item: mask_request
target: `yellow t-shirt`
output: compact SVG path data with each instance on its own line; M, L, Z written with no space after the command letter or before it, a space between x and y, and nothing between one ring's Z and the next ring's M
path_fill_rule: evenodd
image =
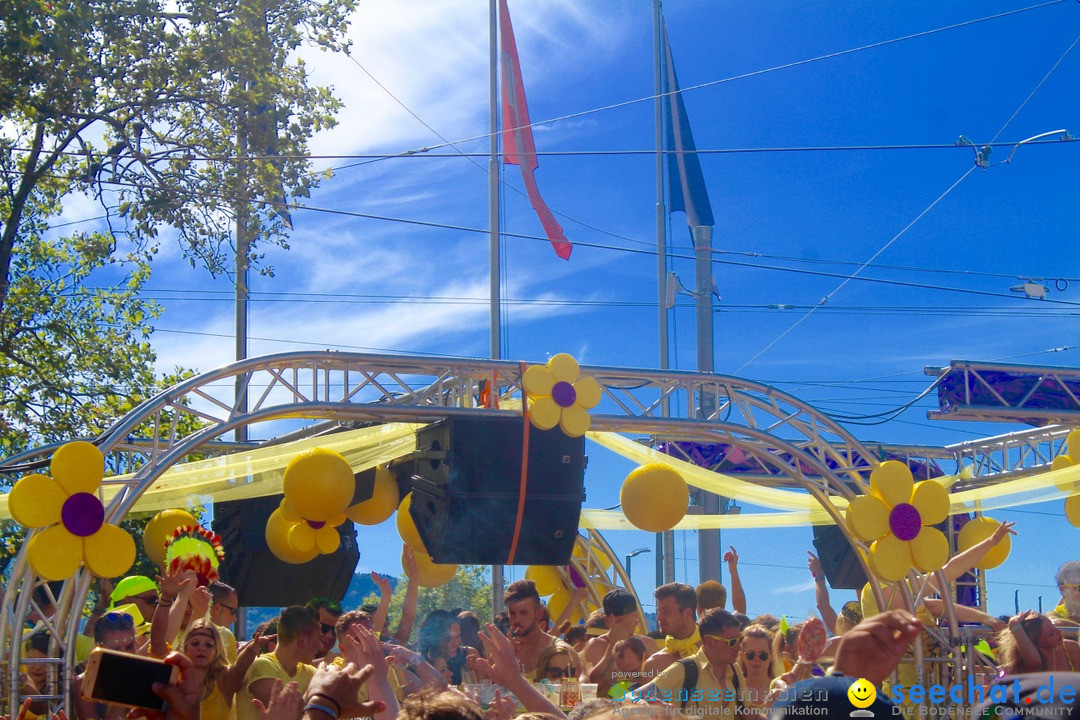
M406 682L404 674L406 670L396 665L390 665L389 670L388 677L391 687L396 698L399 702L403 700L405 696L405 687ZM359 702L366 702L370 699L368 692L368 684L366 683L358 692ZM343 656L339 655L333 659L332 664L338 667L345 668L346 662Z
M297 682L300 692L304 693L316 671L314 666L303 663L298 663L295 675L289 676L280 663L275 653L271 652L260 656L255 659L245 676L243 684L237 694L234 702L237 720L263 720L252 702L253 696L250 691L251 685L260 680L277 678L281 680L283 686L292 681Z
M657 689L657 699L671 703L677 708L682 707L685 714L735 718L737 714L736 690L733 675L737 675L740 689L747 686L737 663L731 665L723 686L717 681L703 648L691 656L698 667L698 678L695 687L691 690L688 702L683 707L681 697L685 674L685 669L681 662L674 662L652 681ZM647 694L642 698L651 699Z
M203 698L200 704L200 720L235 720L236 716L234 707L230 707L223 694L219 686L215 681L213 690L209 696Z
M238 644L234 634L228 627L214 624L223 640L224 646L224 654L230 665L235 663L238 653Z

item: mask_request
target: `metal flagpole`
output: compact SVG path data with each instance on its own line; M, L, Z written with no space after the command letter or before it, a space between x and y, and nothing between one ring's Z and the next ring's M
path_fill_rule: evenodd
M666 210L664 196L663 116L661 52L662 20L661 0L653 0L654 18L654 81L656 196L657 280L659 366L662 371L669 368L669 341L667 305ZM656 568L656 586L674 581L673 531L656 534L655 556ZM662 415L666 417L669 413L669 405L666 397L662 402Z
M489 315L490 329L490 358L497 359L501 358L500 291L500 199L498 114L499 108L498 67L499 56L498 35L498 13L497 0L489 0L489 116L490 128L489 151L489 253L490 309ZM492 589L492 608L494 613L502 611L503 566L494 564L491 571ZM496 388L489 388L489 392L494 393Z

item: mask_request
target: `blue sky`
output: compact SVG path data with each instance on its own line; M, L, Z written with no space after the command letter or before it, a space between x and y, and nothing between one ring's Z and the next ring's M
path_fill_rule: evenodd
M1067 52L1080 34L1080 5L1065 0L992 20L976 20L1029 7L1025 2L752 3L688 0L664 5L680 84L687 108L699 150L845 148L849 149L704 153L702 162L716 220L715 370L775 385L829 412L875 414L907 403L931 383L921 370L959 358L1076 366L1080 351L1048 351L1077 344L1076 306L1028 300L1008 291L1024 277L1045 279L1051 300L1080 302L1077 239L1080 222L1080 143L1036 145L993 150L988 169L974 168L972 147L881 149L885 146L951 146L962 134L976 143L1015 142L1063 127L1080 137L1080 51ZM511 7L538 151L570 154L541 156L536 179L575 247L571 261L558 260L544 239L504 239L504 297L503 339L503 357L534 361L567 351L586 364L657 368L654 156L653 138L651 1L511 0ZM251 354L323 348L487 357L487 238L485 234L296 210L290 250L268 252L276 277L252 277ZM332 85L345 102L338 127L315 138L315 156L397 153L442 142L402 105L446 138L467 154L487 152L487 4L476 0L376 1L362 3L353 25L353 60L313 53L306 59L316 80ZM340 168L309 200L321 208L482 229L487 227L486 158L420 156L375 161L317 158L315 166ZM163 370L179 365L208 370L233 359L231 281L195 271L166 243L147 292L166 307L153 340ZM990 575L990 612L1010 612L1016 587L1022 608L1056 602L1052 571L1076 554L1076 536L1057 501L998 514L1018 522L1012 559ZM752 611L804 616L814 605L805 559L811 530L725 531L722 543L738 546ZM930 397L887 424L850 427L860 439L942 445L1023 428L927 421ZM612 506L629 465L591 448L586 507ZM672 367L695 369L693 299L683 295L670 315ZM398 573L393 524L360 529L361 568ZM543 233L523 194L508 190L502 212L504 230L538 237ZM692 288L693 266L685 219L670 217L671 269ZM864 276L947 288L935 289L852 281L774 345L782 333L884 247ZM678 533L677 579L696 583L696 535ZM620 554L653 542L646 533L612 532L607 537ZM653 583L651 554L633 564L639 590ZM71 202L64 220L99 214L89 202ZM508 169L504 182L520 191L517 168ZM913 38L846 53L913 34Z

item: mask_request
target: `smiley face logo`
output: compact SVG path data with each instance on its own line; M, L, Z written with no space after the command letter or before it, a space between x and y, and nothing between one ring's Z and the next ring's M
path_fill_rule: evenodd
M860 678L849 686L847 693L849 700L854 707L862 709L867 707L874 703L877 692L875 686L866 679Z

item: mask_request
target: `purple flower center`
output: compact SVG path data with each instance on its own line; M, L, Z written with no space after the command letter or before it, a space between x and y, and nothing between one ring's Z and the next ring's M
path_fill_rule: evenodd
M312 528L316 530L320 529L324 527L326 523L325 521L320 521L306 520L307 524Z
M572 384L564 381L560 381L555 383L552 389L552 398L557 405L564 408L572 406L576 399L576 392Z
M900 503L892 508L889 517L889 526L894 536L900 540L907 541L913 540L921 531L922 523L920 512L912 505L907 503Z
M64 526L71 534L81 537L88 537L97 532L103 524L104 518L104 508L101 502L95 495L88 493L74 493L62 504L61 519Z

